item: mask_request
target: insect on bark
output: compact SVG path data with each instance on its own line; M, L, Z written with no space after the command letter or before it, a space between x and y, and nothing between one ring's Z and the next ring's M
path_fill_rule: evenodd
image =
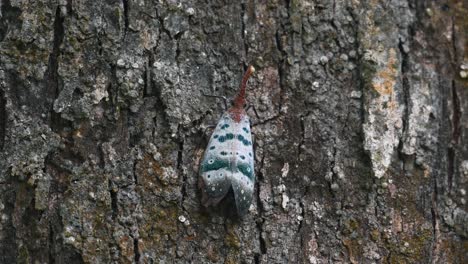
M250 126L250 120L244 108L245 102L245 93L248 80L255 70L253 66L249 66L243 77L240 87L239 92L235 98L233 104L223 115L218 122L210 139L200 166L200 173L199 186L202 192L202 204L205 206L216 205L224 198L231 188L233 190L238 216L242 216L246 214L250 206L252 200L255 180L254 167L254 156Z

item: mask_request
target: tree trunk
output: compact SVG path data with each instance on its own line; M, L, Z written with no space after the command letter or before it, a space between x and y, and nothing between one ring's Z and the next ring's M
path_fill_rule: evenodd
M0 263L423 263L468 263L468 204L468 60L466 35L468 8L465 1L344 0L232 1L117 0L95 1L0 0ZM232 213L235 209L230 196L215 207L203 208L198 187L198 165L207 142L206 126L214 124L223 112L223 102L201 94L235 96L243 72L250 63L257 69L248 86L247 98L254 137L256 183L254 200L249 213L240 219Z

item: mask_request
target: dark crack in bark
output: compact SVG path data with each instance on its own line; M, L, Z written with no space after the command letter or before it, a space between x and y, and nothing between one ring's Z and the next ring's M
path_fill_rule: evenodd
M403 101L405 105L402 120L403 121L402 128L402 134L404 138L408 130L409 123L410 103L410 84L408 79L409 65L409 61L408 54L404 50L403 43L400 39L398 47L401 57L401 69L402 79ZM403 146L404 140L400 140L400 145L399 147L400 153Z
M21 24L21 11L22 10L17 7L13 7L11 6L11 2L10 0L6 0L2 2L0 2L0 42L2 42L6 36L11 26L17 26Z
M110 179L108 181L108 185L111 201L112 218L114 222L117 220L118 212L118 205L117 190L114 189L114 185Z
M61 53L60 47L63 42L64 36L64 18L60 14L60 5L56 9L54 22L53 43L53 47L52 52L49 56L49 63L46 76L48 77L46 79L50 94L54 95L54 98L57 98L60 91L59 82L58 68L59 62L58 60Z
M453 128L453 133L452 138L455 144L458 144L459 142L460 137L461 133L461 119L462 115L461 106L461 101L459 96L457 90L456 84L454 80L452 80L452 90L453 110L453 122L452 120Z
M433 190L431 200L431 214L432 218L433 236L433 242L432 249L431 253L432 255L430 259L432 264L436 264L439 263L440 242L439 218L438 205L437 207L438 199L438 193L437 180L433 178Z
M159 43L161 39L161 32L163 32L171 39L173 39L171 34L169 30L165 27L164 19L160 14L158 10L156 10L157 16L157 18L160 24L160 30L158 38L158 43L157 43L155 48L154 49L155 52L159 46Z
M138 163L137 160L135 160L133 166L133 173L134 181L135 185L138 185L138 180L137 167Z
M187 184L188 184L187 180L187 176L182 166L183 162L184 143L184 139L182 139L178 144L177 156L176 167L178 174L182 176L182 180L181 195L182 195L181 200L181 206L183 209L184 202L187 196L188 196L187 191ZM180 136L181 132L181 126L179 125L177 134Z
M2 89L0 91L0 151L4 149L6 135L7 121L6 101L5 94L2 86Z
M47 94L51 95L53 99L50 105L50 121L52 130L56 132L61 131L65 127L70 125L70 123L61 117L60 113L56 113L53 109L54 100L58 98L60 91L60 84L58 71L59 65L59 58L61 54L61 46L63 42L64 38L64 17L61 16L60 11L60 6L57 6L55 14L54 26L53 39L53 46L52 51L49 56L48 67L46 72L45 83Z
M287 57L287 54L282 45L281 41L281 37L278 29L275 34L275 39L276 47L278 51L280 56L277 69L278 69L279 84L280 88L280 98L278 106L278 111L279 115L281 115L284 102L285 94L286 79L285 79L287 74L285 68L285 61Z
M305 127L304 118L308 116L309 113L305 114L307 115L300 115L300 119L301 135L301 140L299 144L298 143L297 156L297 160L300 164L300 157L302 153L302 150L304 146L305 142Z
M176 61L178 68L180 64L180 60L181 52L182 52L180 48L180 41L181 37L184 33L184 31L180 32L178 32L178 33L174 35L174 40L176 40L176 46L175 63Z
M457 161L457 148L459 143L459 139L461 134L461 122L460 122L462 114L461 112L460 99L457 90L456 85L454 80L452 80L451 95L452 93L452 136L451 143L448 149L448 162L447 166L448 170L448 191L450 192L452 189L454 177L456 173Z
M53 253L55 253L53 249L55 248L54 230L53 229L52 224L49 223L49 235L49 246L48 244L49 249L48 260L50 264L52 264L56 263L55 254Z
M255 257L255 263L257 264L261 263L261 259L263 255L267 254L266 242L263 236L264 229L263 224L264 220L263 219L265 210L264 210L260 195L260 189L261 181L265 180L264 179L264 176L262 171L264 167L264 156L262 156L262 157L259 168L258 169L256 184L257 204L257 208L259 217L256 221L256 226L259 236L258 238L260 246L260 254L257 254L253 257Z
M143 96L144 98L149 97L153 95L151 79L151 70L150 65L152 65L151 60L151 55L149 52L145 52L146 56L145 65L143 75L144 85Z
M139 243L139 239L138 238L134 238L133 241L134 257L134 259L135 263L139 263L140 257Z
M124 38L125 40L129 27L129 1L127 0L122 0L123 11L124 15Z

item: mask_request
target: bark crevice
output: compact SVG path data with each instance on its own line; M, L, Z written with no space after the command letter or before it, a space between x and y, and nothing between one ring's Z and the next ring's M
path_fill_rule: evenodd
M6 100L4 90L3 92L4 87L1 87L0 92L0 151L2 151L4 147L5 143L7 126L7 117L6 104Z
M21 21L21 10L20 8L11 6L11 2L10 0L6 0L2 2L0 2L0 42L2 42L7 35L8 31L9 31L11 26L16 26L20 25Z
M264 237L264 228L263 226L264 222L263 218L265 213L265 210L263 206L262 201L260 194L260 187L261 183L264 179L263 171L264 167L264 158L266 157L262 157L259 168L258 169L258 173L256 186L256 190L257 198L256 196L257 207L259 218L256 222L256 228L258 233L258 237L260 248L260 253L255 255L255 263L261 263L262 256L266 254L267 254L266 242Z
M128 0L122 0L123 11L124 15L124 38L125 40L129 27L129 4Z
M134 238L133 241L134 257L134 259L135 263L139 263L140 257L139 243L139 239L138 238Z
M49 56L48 66L47 68L45 82L46 89L48 94L52 96L50 107L50 125L53 131L58 132L64 129L65 127L70 126L70 122L62 118L60 113L57 113L54 109L54 102L59 96L60 90L61 92L60 77L58 72L59 66L59 60L61 53L61 46L63 42L65 35L64 20L66 19L61 14L61 6L57 6L55 14L54 22L53 35L53 44L52 51Z

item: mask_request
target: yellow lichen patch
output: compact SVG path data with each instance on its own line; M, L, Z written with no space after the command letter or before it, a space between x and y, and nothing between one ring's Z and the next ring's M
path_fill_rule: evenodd
M375 242L379 241L380 239L380 231L377 229L373 229L370 234L371 239Z
M356 259L356 255L361 255L360 250L361 252L361 247L358 242L357 240L348 239L344 239L343 242L343 243L347 250L349 258L349 261L354 264L359 262Z
M438 258L439 263L450 263L448 264L457 263L466 263L466 252L468 252L468 240L458 241L452 237L448 236L442 239L439 243L440 243Z
M121 255L120 259L120 263L132 263L133 257L134 255L133 240L130 236L126 235L119 237L118 242L119 247Z
M140 237L146 241L146 245L147 244L159 245L163 238L170 236L174 237L178 234L177 219L178 208L175 206L173 207L164 208L162 207L156 207L148 208L144 211L144 215L151 216L146 222L146 224L142 225L140 229ZM149 245L146 246L150 247Z
M233 226L228 224L227 227L227 232L225 236L224 241L226 245L227 246L231 248L239 249L241 244L239 238L235 232Z
M146 216L139 229L139 234L138 247L143 263L146 263L146 256L148 252L154 252L157 254L166 254L168 253L175 254L175 242L179 235L180 230L178 228L179 221L177 220L178 212L178 208L175 204L169 207L151 206L146 206L143 211L143 215Z
M393 241L386 246L391 252L387 259L384 259L384 262L387 261L390 263L416 263L424 258L423 256L431 250L432 240L433 239L431 230L421 230L418 232L416 232L412 235L403 234L403 235L400 239Z
M387 62L386 67L381 70L377 71L377 72L373 79L373 87L379 94L384 95L393 94L393 89L396 83L398 71L396 66L397 61L396 52L392 47L389 51L389 57Z
M234 264L239 263L238 259L236 257L237 254L234 252L230 251L226 258L224 262L224 264Z
M30 258L30 256L28 250L25 246L21 246L18 252L18 260L17 258L18 263L31 263Z

